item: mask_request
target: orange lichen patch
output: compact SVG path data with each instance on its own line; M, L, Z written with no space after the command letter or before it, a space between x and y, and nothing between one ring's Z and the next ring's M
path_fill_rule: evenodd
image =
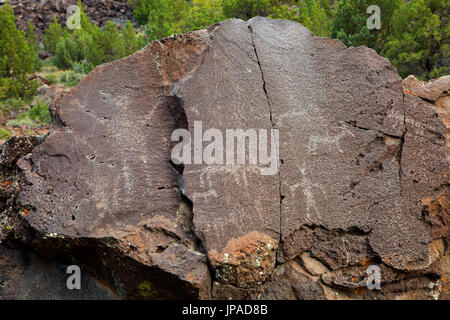
M172 223L171 220L163 216L157 215L151 218L148 218L140 222L137 229L133 226L125 226L122 230L114 231L114 237L119 240L113 245L116 249L145 264L150 262L150 255L153 253L159 253L171 246L182 242L183 233L181 229ZM97 229L98 234L107 234L111 231L107 229ZM169 260L177 260L178 256L168 256L164 259Z
M114 288L108 283L100 278L99 276L95 275L95 278L97 282L111 290L114 294L117 294Z
M276 250L278 246L278 242L268 235L255 231L241 237L230 240L224 249L219 253L215 250L211 250L208 255L212 265L215 269L216 273L216 280L223 283L229 283L241 287L248 287L262 284L272 272L275 265Z
M24 209L21 213L22 216L25 216L30 212L26 209Z
M430 208L430 212L435 212L441 210L442 208L447 209L447 208L442 207L449 204L449 199L450 195L444 194L442 195L436 199L432 199L431 197L426 197L422 199L421 200L421 204L424 206L429 206Z
M430 225L433 238L448 237L448 226L450 222L448 211L448 209L450 206L450 196L445 193L435 199L428 197L421 199L421 203L423 207L422 212L422 216L424 221Z
M433 106L435 110L436 110L444 124L445 124L447 128L450 128L450 96L447 96L440 98Z
M368 257L370 258L366 258L362 261L361 265L362 263L362 266L367 268L369 264L372 260L372 258Z
M6 180L2 182L0 182L0 189L7 190L12 190L10 189L14 188L14 183L10 181Z
M155 42L161 46L161 59L160 63L161 67L163 81L166 93L170 92L176 83L190 77L196 72L202 61L210 40L209 33L205 30L197 30L199 31L192 32L182 35L177 35Z
M354 294L357 295L362 296L366 293L367 293L368 290L366 288L359 286L355 289L354 290Z
M188 272L185 276L186 280L187 280L191 283L195 283L197 282L197 278L196 275L190 272Z

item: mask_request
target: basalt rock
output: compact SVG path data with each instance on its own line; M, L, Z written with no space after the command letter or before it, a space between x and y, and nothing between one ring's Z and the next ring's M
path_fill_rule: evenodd
M3 299L22 299L45 300L113 300L119 298L108 286L102 283L88 273L81 273L81 290L69 289L64 285L68 279L67 266L47 261L34 253L23 250L16 250L0 246L0 297Z
M115 296L132 299L175 298L309 299L382 298L448 298L448 133L444 91L435 106L402 88L402 80L388 60L365 47L347 47L339 41L316 37L298 23L254 17L251 21L228 20L201 30L156 41L130 57L99 66L68 94L58 99L52 107L53 128L49 134L22 148L14 148L13 140L3 148L1 240L5 246L32 250L51 263L82 265L86 271L111 289ZM273 174L261 174L270 164L251 161L250 152L238 163L239 155L224 163L199 161L194 155L209 148L212 137L197 140L200 122L200 134L214 128L214 139L226 135L227 129L240 129L244 132L269 132L258 142L269 143L268 151L280 150ZM172 156L172 134L177 128L191 133L194 162L177 163ZM369 268L375 264L381 271L381 290L368 288ZM276 128L280 139L269 141ZM251 135L245 140L251 146Z

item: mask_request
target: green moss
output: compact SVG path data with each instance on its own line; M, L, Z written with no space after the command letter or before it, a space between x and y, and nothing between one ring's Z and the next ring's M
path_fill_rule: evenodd
M0 139L4 139L3 140L7 139L12 135L10 131L4 128L0 127Z
M153 286L151 282L147 281L143 281L145 282L141 282L138 286L139 291L140 290L139 294L144 297L149 297L154 295L155 293L154 289L153 291Z

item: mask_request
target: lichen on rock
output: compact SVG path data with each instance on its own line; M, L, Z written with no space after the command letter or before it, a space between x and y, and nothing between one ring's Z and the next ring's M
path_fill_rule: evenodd
M101 288L85 295L129 299L235 299L448 298L448 139L448 79L442 78L424 85L410 78L404 83L390 62L366 47L347 47L339 41L316 37L301 25L293 22L257 17L247 22L236 19L224 21L206 29L155 41L142 50L126 58L97 67L66 95L58 98L52 110L53 128L45 137L8 140L2 147L0 178L0 248L28 249L40 255L39 265L66 265L70 262L83 266ZM195 121L201 121L204 129L279 130L279 160L275 174L262 176L254 165L190 163L176 164L171 160L172 132L181 128L193 133ZM365 284L368 266L378 265L382 273L382 290L369 290ZM23 297L23 291L12 289L0 296ZM0 255L6 257L12 253L2 249Z

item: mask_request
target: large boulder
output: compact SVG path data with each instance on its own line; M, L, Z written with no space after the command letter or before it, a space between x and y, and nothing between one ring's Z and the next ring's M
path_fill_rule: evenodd
M205 29L156 41L130 57L99 66L52 108L53 129L46 137L33 141L32 148L4 148L2 171L5 184L3 220L2 238L6 245L20 242L46 258L82 264L90 273L109 285L115 294L123 298L278 298L295 299L376 298L444 298L448 242L448 132L441 112L419 97L403 91L402 80L388 60L365 47L347 47L339 41L316 37L299 23L257 17L249 21L227 20ZM171 138L177 128L191 134L194 160L184 157L181 164L172 154L176 143ZM229 128L247 133L248 153L224 157L233 146L226 138ZM381 271L382 290L368 290L366 269L376 264ZM266 144L268 153L277 156L274 163L262 162L261 149ZM259 160L251 162L257 144L252 145L252 128L258 133ZM220 137L227 141L222 154Z

